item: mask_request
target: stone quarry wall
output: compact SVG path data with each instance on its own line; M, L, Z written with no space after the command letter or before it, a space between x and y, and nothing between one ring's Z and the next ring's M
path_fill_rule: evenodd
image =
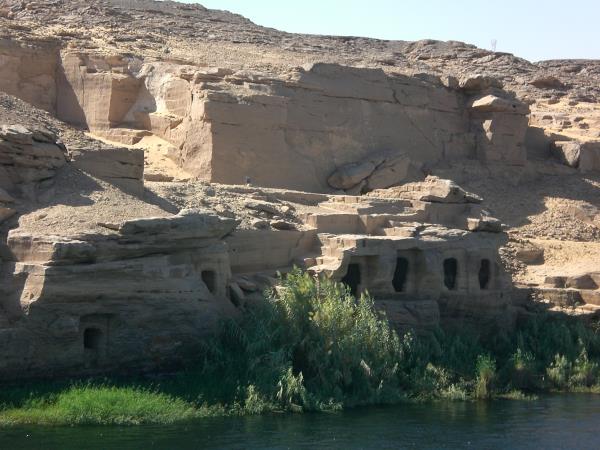
M32 200L36 200L38 196L45 191L56 172L67 163L66 147L57 141L57 137L47 130L41 128L32 130L19 125L12 126L2 125L0 129L0 189L18 194Z
M374 153L390 151L408 154L416 163L436 162L445 157L463 157L473 151L473 144L464 139L468 126L468 118L461 107L459 94L407 77L388 78L382 71L376 70L344 68L339 66L321 64L295 74L291 82L268 85L242 80L244 90L241 96L222 96L205 100L205 119L211 123L213 138L212 153L213 179L229 183L240 183L247 176L260 185L292 188L311 191L328 191L327 177L339 166L361 160ZM230 161L241 161L240 165L232 169Z
M133 77L128 73L127 61L117 56L111 58L81 53L62 52L60 63L60 69L57 75L57 92L56 113L59 118L71 124L87 126L92 130L113 128L122 123L125 115L130 109L137 97L140 84L140 80Z
M338 188L328 183L329 176L341 167L375 157L372 170L378 169L386 160L404 158L399 164L404 168L406 160L416 169L428 164L465 158L500 161L510 164L523 164L525 160L524 135L527 128L527 107L513 99L503 99L507 94L495 86L482 83L463 89L458 85L446 87L437 79L386 75L382 70L353 68L330 64L318 64L292 72L285 78L273 78L258 74L218 70L202 72L188 67L176 70L168 65L154 64L146 67L145 93L128 114L128 121L159 135L174 144L180 150L172 156L189 172L209 181L238 185L249 181L260 186L289 188L317 192L326 192ZM384 183L372 180L375 189L403 182L409 171L393 165L384 176ZM492 106L482 106L477 101L482 97L491 98Z
M297 265L348 284L357 295L369 291L394 324L401 329L435 326L442 320L499 321L500 316L509 319L510 281L499 260L498 249L506 240L500 225L481 205L482 198L465 191L452 182L429 176L424 180L361 196L316 194L281 190L262 195L255 187L230 187L248 195L243 207L266 219L263 226L239 228L237 220L220 217L210 211L182 210L178 214L155 217L87 223L84 228L61 228L69 222L86 221L75 212L55 222L51 229L28 227L27 220L43 220L47 213L32 216L8 233L7 243L0 248L0 379L95 373L118 370L148 370L185 364L186 359L194 356L219 319L243 313L245 304L262 300L263 292L275 283L274 274ZM101 174L113 182L130 171L118 149L88 149L65 156L65 149L48 130L3 125L0 130L0 166L9 172L7 190L0 189L0 224L24 213L23 206L52 198L53 180L82 170ZM292 218L274 220L286 207L288 213L298 208L304 211Z
M510 280L499 262L498 251L504 239L500 223L482 208L480 199L450 182L433 177L419 183L407 183L413 176L421 180L428 165L468 158L518 165L526 162L527 107L512 98L492 79L480 77L459 80L385 73L381 70L317 64L276 76L223 69L206 69L165 62L146 62L127 56L112 56L41 46L23 47L3 41L0 56L11 63L15 73L0 75L0 88L55 114L58 118L110 140L132 145L147 135L159 136L173 146L169 156L197 179L226 184L244 184L319 192L343 191L356 194L404 184L381 196L332 196L286 191L277 194L308 209L294 223L275 217L280 209L261 203L263 213L272 211L264 227L236 229L238 222L206 212L185 210L170 217L136 219L117 223L94 223L104 232L29 232L14 227L0 250L0 379L102 372L120 369L151 369L185 363L222 316L234 316L272 285L274 272L298 265L349 284L356 294L369 291L398 327L436 326L441 319L496 319L508 306ZM25 206L52 197L52 178L60 171L84 171L143 199L144 151L113 146L64 145L48 130L11 126L0 129L0 223L17 218Z
M54 43L42 43L31 45L16 42L6 39L0 39L0 90L17 97L51 113L55 112L57 93L56 73L59 60L59 47Z
M377 189L400 183L424 166L465 158L524 165L526 159L525 138L528 108L503 91L499 83L486 77L476 77L462 80L388 74L379 69L356 68L320 63L276 76L225 69L206 69L165 62L145 62L130 56L113 56L64 50L60 52L40 48L23 50L4 42L0 52L15 60L11 76L0 77L0 88L57 114L58 118L75 125L87 127L96 135L131 145L147 134L155 134L174 146L169 156L189 173L207 181L230 184L244 184L248 181L260 186L286 188L317 192L330 192L341 188L328 180L333 173L347 165L367 162L372 165L371 178L356 189ZM32 61L43 53L40 64Z
M336 196L321 205L323 209L308 216L306 221L315 227L321 249L310 270L321 273L350 285L355 293L368 292L374 296L376 305L386 311L390 320L400 328L432 326L438 325L440 321L465 320L502 322L511 320L509 310L511 281L500 260L498 250L506 241L499 222L480 207L481 199L466 192L453 183L430 176L424 182L410 183L393 189L393 198L380 198L377 191L367 196Z
M235 227L236 221L201 212L184 211L173 217L132 220L117 225L115 230L104 235L92 234L68 237L30 235L14 230L9 234L8 243L12 260L4 264L0 301L0 379L62 375L114 370L148 369L183 364L187 356L197 352L202 341L214 328L220 318L235 314L235 309L228 299L227 284L231 276L227 247L220 239Z

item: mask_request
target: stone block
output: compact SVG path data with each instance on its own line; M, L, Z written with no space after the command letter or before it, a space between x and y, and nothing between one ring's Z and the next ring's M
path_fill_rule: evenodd
M517 249L515 256L518 260L524 263L529 265L542 264L544 263L544 248L535 247L531 246L532 247L525 247ZM559 287L558 285L554 287Z
M581 143L574 141L556 141L552 143L551 148L552 154L562 163L570 167L576 168L579 167L580 158L581 152Z
M123 189L124 191L139 195L143 192L144 155L144 151L140 149L112 148L97 150L92 150L76 148L70 148L71 159L71 163L74 167L91 175L107 181Z
M561 276L546 276L544 280L544 285L554 288L565 288L566 278L567 277Z
M566 288L583 289L598 289L598 286L592 277L588 274L582 274L580 275L570 276L566 278L565 285Z
M502 231L502 225L501 221L495 218L491 217L484 217L480 218L467 218L467 228L469 231L473 231L499 233Z
M525 115L529 113L529 108L527 105L516 99L511 99L499 97L490 94L474 99L471 103L471 108L476 111L482 113L487 113L491 112L512 114Z
M364 162L346 165L338 169L329 177L327 181L330 186L335 189L342 189L344 190L352 188L371 175L375 169L375 165L370 161L364 161Z

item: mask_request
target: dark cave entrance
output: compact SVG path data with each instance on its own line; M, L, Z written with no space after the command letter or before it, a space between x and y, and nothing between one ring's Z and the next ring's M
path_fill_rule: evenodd
M205 284L210 292L214 294L216 290L216 275L215 271L211 270L204 270L206 271L202 271L201 276L202 280Z
M488 289L491 277L491 265L489 259L482 259L481 262L478 277L479 281L480 289L484 290Z
M449 290L455 290L457 283L458 263L456 258L449 258L444 260L443 266L444 274L444 283L445 287Z
M98 328L85 328L83 336L83 345L85 350L99 351L101 347L103 336L102 331Z
M351 293L355 296L358 294L358 289L361 282L361 276L360 265L355 263L350 263L348 267L346 275L342 278L341 282L345 284L349 287Z
M403 292L405 291L409 268L409 263L407 259L402 257L398 257L396 261L396 265L392 282L395 292Z

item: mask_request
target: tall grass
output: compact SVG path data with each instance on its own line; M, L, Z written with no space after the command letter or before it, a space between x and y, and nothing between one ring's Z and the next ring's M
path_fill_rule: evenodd
M496 362L490 355L479 355L477 359L476 368L476 373L475 396L480 399L486 399L491 397L493 386L496 376Z
M83 385L71 387L54 395L46 397L28 399L21 407L5 409L0 415L0 424L60 424L81 425L86 424L119 425L133 425L145 423L172 423L191 419L198 416L196 409L190 404L182 400L145 388Z
M497 396L525 399L527 393L553 389L558 390L599 389L600 335L598 328L569 317L539 316L520 324L515 330L439 329L424 335L398 334L375 308L370 296L353 297L345 286L325 279L316 279L297 270L284 278L263 304L247 312L242 320L224 322L219 332L209 341L193 367L159 383L146 380L107 380L70 384L31 385L0 390L0 424L32 423L47 424L117 424L170 423L213 415L238 414L258 414L273 411L331 410L370 404L394 403L406 400L451 399L455 400L488 399Z
M229 322L218 337L207 346L202 373L203 378L218 377L227 392L243 396L251 389L252 396L273 409L310 410L389 401L399 397L399 362L403 357L403 350L398 336L390 326L387 320L376 312L371 297L365 296L355 299L345 286L326 280L315 280L307 274L295 271L284 278L277 290L262 307L248 313L243 323Z

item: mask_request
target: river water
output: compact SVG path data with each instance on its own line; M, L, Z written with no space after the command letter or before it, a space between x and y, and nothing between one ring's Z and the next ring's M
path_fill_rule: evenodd
M0 430L0 449L145 449L366 449L433 449L456 448L493 449L600 449L600 396L578 394L550 396L531 401L456 402L421 404L359 409L339 413L276 415L239 418L212 418L185 425L124 427L21 427Z

